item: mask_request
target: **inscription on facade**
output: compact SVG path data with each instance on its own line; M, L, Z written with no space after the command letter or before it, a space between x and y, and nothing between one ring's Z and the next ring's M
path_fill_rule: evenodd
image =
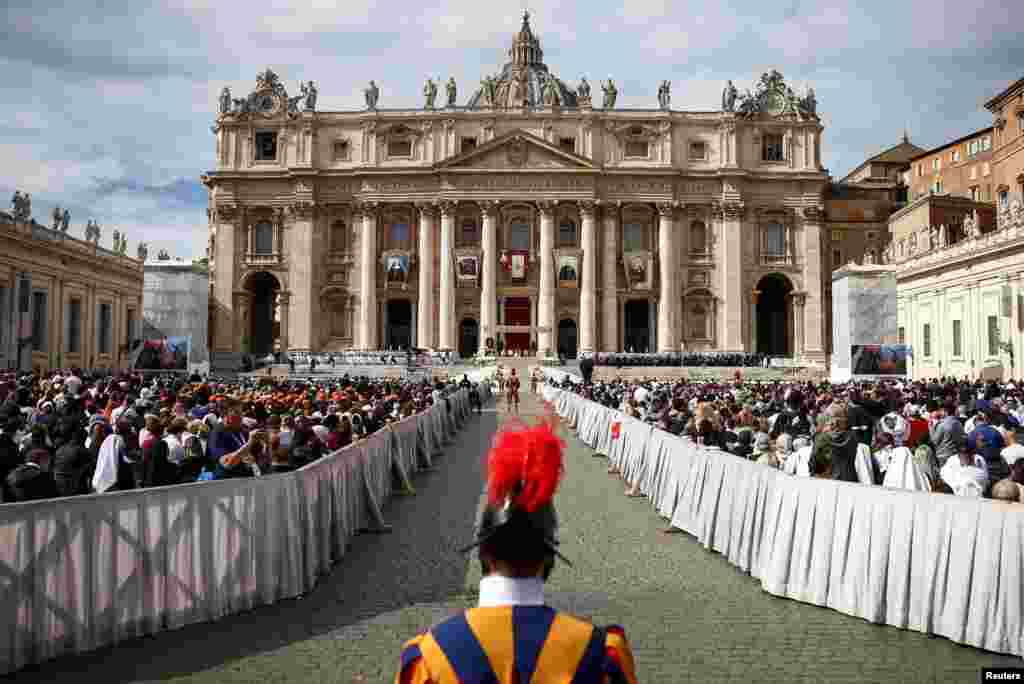
M461 190L506 190L504 189L533 191L554 190L583 191L592 189L593 181L588 178L576 176L547 176L535 177L527 175L511 175L500 174L481 176L457 176L450 179L452 187Z

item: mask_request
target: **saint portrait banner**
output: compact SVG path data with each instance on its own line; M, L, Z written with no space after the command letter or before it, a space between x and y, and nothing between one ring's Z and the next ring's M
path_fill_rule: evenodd
M651 257L649 253L645 252L640 252L628 253L624 253L624 261L628 280L632 289L641 290L650 290L652 287L652 278Z
M389 283L406 283L408 279L409 269L409 257L406 255L391 255L386 258L386 281Z
M558 257L558 287L565 288L578 288L578 256L572 255L564 255Z

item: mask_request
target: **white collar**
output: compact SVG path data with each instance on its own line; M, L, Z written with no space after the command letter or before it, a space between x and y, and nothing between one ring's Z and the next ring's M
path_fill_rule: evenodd
M479 607L518 606L537 606L545 604L544 595L544 581L541 577L529 578L511 578L498 575L490 575L481 579L479 587Z

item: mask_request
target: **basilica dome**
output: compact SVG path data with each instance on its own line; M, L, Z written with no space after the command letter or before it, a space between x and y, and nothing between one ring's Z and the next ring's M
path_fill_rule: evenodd
M545 89L550 81L556 105L565 108L574 108L578 106L576 92L549 71L543 60L543 53L538 39L533 35L529 22L529 14L525 12L521 29L514 38L509 54L511 59L497 76L485 77L483 85L472 96L466 104L467 109L519 107L545 107Z

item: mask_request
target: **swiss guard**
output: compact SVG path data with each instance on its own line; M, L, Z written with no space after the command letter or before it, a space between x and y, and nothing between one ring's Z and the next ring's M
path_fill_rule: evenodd
M552 499L563 472L562 445L551 424L543 422L534 427L519 425L498 432L488 458L487 502L479 520L475 541L462 551L477 548L483 576L479 592L479 605L450 618L404 644L396 684L637 684L632 653L621 626L600 627L545 605L544 584L555 566L555 556L571 565L558 551L557 518Z

